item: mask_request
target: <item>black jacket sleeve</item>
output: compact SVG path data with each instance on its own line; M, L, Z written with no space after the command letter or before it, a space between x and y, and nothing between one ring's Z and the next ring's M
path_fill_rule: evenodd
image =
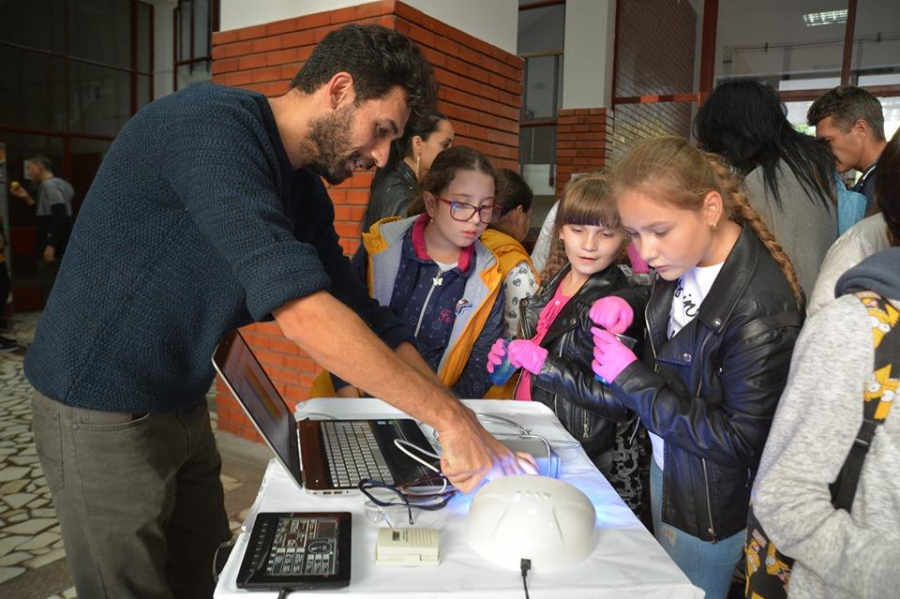
M570 331L561 356L549 354L543 365L540 374L532 379L534 385L551 393L565 398L599 416L618 422L626 422L634 419L634 414L615 398L607 386L596 379L591 366L593 355L593 336L590 330L592 326L589 316L590 305L586 305L580 310L578 326ZM643 313L633 303L631 295L625 298L635 311L635 321L631 329L626 332L629 336L640 335L643 328ZM631 293L628 288L614 294Z
M637 413L648 430L662 437L665 441L710 461L731 466L755 469L758 465L776 407L786 382L793 348L799 332L799 324L788 324L784 314L776 314L751 321L722 342L718 366L706 363L705 368L717 368L724 399L721 403L709 402L665 378L640 361L630 364L614 381L611 388L618 399Z
M363 230L367 230L376 222L384 218L394 216L405 216L407 208L412 199L413 191L405 181L398 176L388 176L382 185L371 190L369 203L364 217Z
M532 379L536 386L549 392L567 399L597 415L618 422L627 422L635 416L609 391L608 387L597 380L590 368L585 368L574 361L549 354L538 376Z

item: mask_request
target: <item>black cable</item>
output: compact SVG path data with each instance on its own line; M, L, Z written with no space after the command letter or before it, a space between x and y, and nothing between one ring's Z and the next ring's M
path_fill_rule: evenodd
M527 574L531 567L531 560L529 559L522 558L520 562L520 568L522 576L523 582L523 586L525 593L525 598L530 599L527 584Z
M220 551L224 548L228 546L233 547L237 539L238 538L234 537L221 543L216 549L214 554L214 558L212 562L212 568L213 578L215 582L218 582L220 571L217 571L217 567L218 558ZM224 570L224 563L223 568Z
M277 599L285 599L291 591L291 589L287 588L282 588L279 593Z

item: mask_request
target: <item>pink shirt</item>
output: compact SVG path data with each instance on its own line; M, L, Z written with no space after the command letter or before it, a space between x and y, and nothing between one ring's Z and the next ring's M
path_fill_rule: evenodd
M557 289L552 299L543 309L540 314L536 328L536 335L530 340L539 345L545 336L550 327L571 297L563 295L560 284ZM516 388L515 399L523 401L531 401L531 374L527 371L523 370L520 380Z

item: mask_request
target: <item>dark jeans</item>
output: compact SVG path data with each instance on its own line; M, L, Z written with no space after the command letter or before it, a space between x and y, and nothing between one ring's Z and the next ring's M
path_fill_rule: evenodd
M215 549L230 536L220 477L221 461L212 432L206 402L201 402L195 407L168 414L135 414L98 411L69 407L35 393L32 401L35 446L56 506L69 565L79 597L88 598L196 598L211 597L215 584L211 573Z

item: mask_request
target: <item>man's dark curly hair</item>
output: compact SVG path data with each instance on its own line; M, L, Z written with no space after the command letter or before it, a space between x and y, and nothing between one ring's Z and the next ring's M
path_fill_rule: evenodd
M357 104L365 101L384 97L393 87L400 86L405 92L412 115L422 115L434 111L437 99L437 86L431 65L425 60L416 44L397 32L380 26L372 25L363 26L352 24L329 33L315 48L310 57L292 81L292 87L309 94L325 84L338 72L348 72L353 78Z

